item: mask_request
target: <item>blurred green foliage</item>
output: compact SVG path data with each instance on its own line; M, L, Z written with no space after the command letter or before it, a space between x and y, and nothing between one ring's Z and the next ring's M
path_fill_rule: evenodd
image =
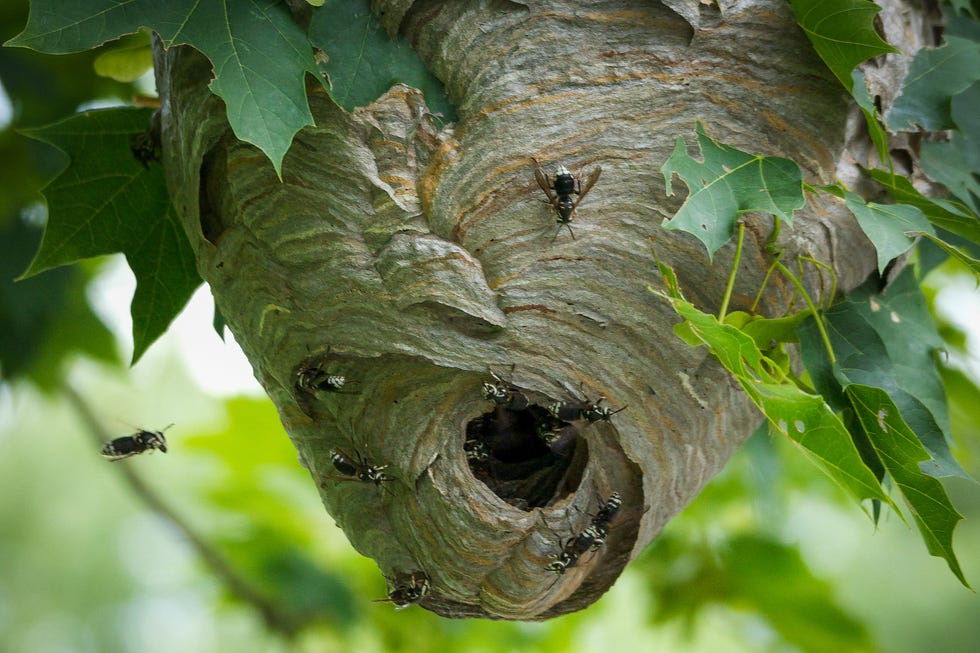
M103 328L84 300L83 290L95 268L91 266L75 266L20 283L14 282L27 268L39 242L44 213L40 189L66 162L58 151L16 133L19 128L46 124L73 113L79 106L96 98L130 99L132 87L97 76L92 67L97 51L62 57L42 55L22 49L0 48L0 81L10 101L11 123L0 126L0 178L4 179L0 199L0 334L0 378L29 377L43 388L51 389L60 372L61 360L77 351L108 360L117 356L107 330ZM12 37L27 21L27 0L0 2L0 42Z
M172 416L178 423L167 432L171 450L111 464L97 455L98 443L65 403L18 383L4 397L0 449L0 639L9 653L56 651L59 642L81 652L330 651L538 651L593 651L598 647L638 650L705 651L863 651L916 652L937 636L945 651L970 651L980 627L974 618L978 597L960 588L940 563L923 555L913 532L896 520L885 520L878 533L837 486L814 471L784 440L758 432L686 511L674 519L604 598L585 611L543 623L444 620L415 606L401 611L371 600L385 597L385 580L371 561L357 554L323 511L315 489L284 434L271 403L264 399L188 397L190 383L174 362L176 345L165 338L160 355L141 363L145 377L137 383L105 367L77 366L71 377L112 435L127 433L126 416L144 413L154 426ZM254 604L237 597L166 517L148 512L125 481L119 466L127 465L202 539L229 562L235 572L299 626L293 639L269 629ZM980 516L980 499L964 483L950 489L969 515ZM969 521L958 533L958 546L969 552L980 546L980 530ZM968 577L980 574L980 560L967 555L963 568ZM910 596L929 596L927 608ZM119 397L132 397L124 408Z

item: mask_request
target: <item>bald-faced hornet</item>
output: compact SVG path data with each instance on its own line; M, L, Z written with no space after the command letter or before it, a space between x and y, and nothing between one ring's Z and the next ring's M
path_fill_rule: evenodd
M549 180L547 175L537 160L533 159L535 163L535 178L539 186L546 194L551 205L555 211L558 228L555 237L560 233L561 226L566 226L573 239L576 239L570 225L577 206L598 180L602 170L600 165L595 167L584 184L563 165L558 166L553 180ZM572 195L577 195L576 199L572 200Z
M312 394L319 392L341 392L348 381L347 377L340 375L331 375L318 366L302 367L297 373L297 386L301 389Z
M607 501L602 505L592 521L591 528L595 530L596 536L591 547L593 551L598 550L604 542L608 534L610 522L614 519L622 503L621 496L618 492L613 492Z
M547 410L550 415L557 420L572 421L583 419L583 405L579 402L559 402L557 401L547 406Z
M330 453L332 463L335 469L346 478L340 480L357 480L363 482L370 482L379 487L383 482L393 480L384 472L388 465L373 465L364 460L360 453L356 451L354 459L340 449L332 449Z
M607 534L605 530L592 525L582 532L562 544L562 551L554 556L554 560L546 566L546 570L551 571L559 575L563 575L565 571L575 566L580 556L590 550L598 549Z
M517 411L526 409L530 403L525 394L513 386L503 381L497 374L490 370L490 373L496 383L490 383L484 382L482 385L482 394L485 399L499 406L503 406L508 409Z
M621 496L618 492L613 492L608 499L599 510L593 521L593 526L598 524L607 525L613 520L619 509L622 503Z
M105 444L100 451L101 455L113 462L139 454L156 449L164 453L167 453L167 444L163 432L169 428L172 424L162 430L154 432L140 429L136 434L116 438Z
M490 458L490 452L485 442L481 440L467 439L464 443L464 450L467 460L471 463L485 463Z
M591 423L602 421L606 422L610 421L611 416L626 409L627 406L614 410L599 405L605 398L600 396L599 399L583 408L582 413L583 417Z
M553 453L563 456L568 448L574 443L579 434L578 428L548 414L544 419L539 420L536 425L536 433L548 446Z
M594 402L589 401L577 402L554 402L547 407L549 414L556 419L571 421L584 419L591 423L602 421L610 421L610 417L626 408L624 407L615 411L600 405L606 398L600 397Z
M397 611L419 602L428 594L430 587L430 581L427 575L421 571L415 571L408 574L402 574L396 575L393 588L388 594L388 598L375 600L373 602L389 602L395 605Z

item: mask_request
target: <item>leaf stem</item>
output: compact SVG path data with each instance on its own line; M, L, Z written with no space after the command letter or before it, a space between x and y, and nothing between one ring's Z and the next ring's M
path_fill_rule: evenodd
M831 290L826 301L826 308L830 308L836 295L836 292L838 280L836 274L831 266L810 256L800 256L801 260L807 261L816 267L824 269L829 275L831 279ZM822 307L825 302L822 299L820 303Z
M776 266L782 253L780 253L769 267L761 285L750 307L750 313L754 314L757 310L763 294L773 272L776 268Z
M819 313L819 309L815 306L811 298L803 286L801 281L787 268L782 263L777 260L774 264L795 286L810 309L816 322L817 327L827 352L829 360L832 366L836 363L836 358L831 345L824 323L823 319Z
M745 233L745 223L740 221L738 229L738 236L735 254L729 276L718 317L719 322L723 322L726 314L733 289L743 249Z

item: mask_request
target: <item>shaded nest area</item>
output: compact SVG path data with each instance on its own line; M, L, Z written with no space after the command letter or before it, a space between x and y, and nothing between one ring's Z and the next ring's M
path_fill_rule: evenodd
M548 505L563 497L574 493L581 481L588 457L588 447L577 425L556 416L554 410L528 401L523 394L512 388L506 389L506 394L491 395L493 386L485 383L483 394L495 404L491 409L468 422L464 447L468 464L475 477L486 485L499 497L518 508L527 511Z

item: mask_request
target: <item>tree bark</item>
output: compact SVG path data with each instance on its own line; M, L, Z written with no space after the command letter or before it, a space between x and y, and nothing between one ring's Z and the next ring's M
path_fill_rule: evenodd
M701 348L693 350L672 334L673 310L646 287L661 288L652 253L675 268L687 297L706 310L718 309L732 257L728 246L711 262L695 238L660 227L680 206L682 197L666 197L661 168L679 135L691 140L698 119L714 138L748 151L791 158L801 164L809 183L831 183L844 156L848 105L843 91L818 59L783 1L723 2L724 10L693 2L674 2L686 17L659 3L609 0L554 2L391 0L374 4L388 30L401 32L445 85L460 120L439 130L418 91L398 86L370 106L348 114L336 107L315 82L308 85L316 125L299 133L284 161L282 182L259 150L231 135L221 102L207 91L210 64L188 47L157 52L165 163L173 199L221 313L244 350L333 516L359 552L373 558L394 589L408 574L423 572L432 585L420 604L445 616L537 620L583 608L608 589L625 566L704 486L762 419L737 385ZM819 200L780 235L779 245L833 265L844 290L862 281L875 267L874 251L841 205ZM619 412L607 421L574 423L578 438L562 456L543 450L530 425L550 402L598 399ZM584 175L601 164L602 177L579 206L570 233L556 232L555 213L536 183L533 156L552 174L558 162ZM624 499L602 549L586 553L560 577L545 568L573 536L584 530L613 491ZM769 216L753 216L731 308L747 309L771 262L763 247L773 225ZM345 482L331 461L332 449L385 469L390 482ZM490 469L467 461L464 443L482 428L510 460ZM508 410L482 398L481 383L494 382L490 369L538 409ZM307 391L297 383L299 372L312 365L348 378L347 393ZM793 288L778 279L768 284L761 310L775 316L786 310ZM827 278L809 278L813 292L827 291Z

